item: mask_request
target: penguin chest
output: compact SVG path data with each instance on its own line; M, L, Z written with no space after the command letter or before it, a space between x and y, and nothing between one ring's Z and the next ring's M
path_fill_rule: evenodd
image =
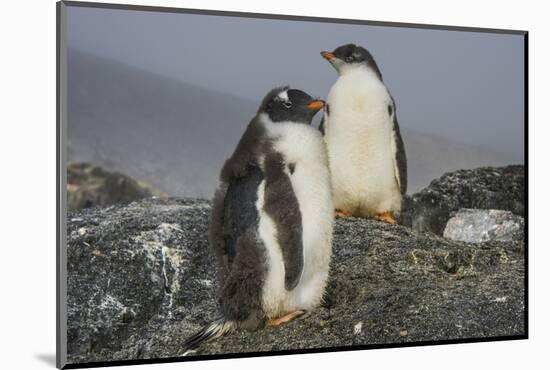
M335 139L329 146L331 169L333 178L334 199L335 207L344 210L363 216L372 216L377 213L381 213L387 210L393 209L394 199L399 193L395 177L391 149L389 143L390 137L383 132L375 131L370 134L363 132L357 136L340 141Z
M298 200L302 217L302 221L304 257L304 266L300 283L292 292L292 298L289 303L299 309L309 310L320 303L328 275L329 262L331 253L333 218L333 206L328 162L317 157L301 163L299 168L297 164L294 173L291 177L292 184Z
M327 154L321 135L311 127L293 124L284 131L275 144L275 150L283 154L287 166L292 169L287 174L290 178L293 190L297 199L301 215L303 259L304 263L298 285L291 290L285 289L285 267L280 246L277 239L278 225L262 210L263 194L259 195L257 204L260 214L259 233L266 247L268 258L268 270L263 291L263 303L265 314L269 317L277 317L289 312L300 309L310 310L320 303L327 280L331 253L333 218L333 207ZM265 188L265 181L260 185L259 193Z
M393 125L387 108L391 99L384 86L377 82L370 82L373 86L363 89L363 85L370 86L364 80L359 87L355 81L348 81L336 86L328 97L331 113L325 139L327 143L332 176L335 207L360 216L370 216L396 208L400 202L400 196L394 171L394 155L391 144Z

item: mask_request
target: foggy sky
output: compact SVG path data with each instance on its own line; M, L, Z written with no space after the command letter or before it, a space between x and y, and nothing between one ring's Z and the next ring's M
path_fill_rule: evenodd
M369 49L380 67L385 81L396 101L398 118L401 126L449 138L455 141L486 147L504 154L512 161L523 162L523 83L523 36L512 35L374 26L336 24L135 11L68 7L68 46L213 90L259 102L265 93L273 87L288 84L316 96L325 97L338 75L318 53L352 41Z

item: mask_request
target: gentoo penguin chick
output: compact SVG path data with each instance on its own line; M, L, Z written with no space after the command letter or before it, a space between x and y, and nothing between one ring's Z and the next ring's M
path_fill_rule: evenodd
M327 153L323 138L319 131L310 126L313 116L324 106L324 102L301 91L285 87L272 90L264 99L256 115L251 121L232 155L225 163L220 175L220 185L214 197L209 230L209 240L217 258L220 287L219 297L220 315L184 343L186 350L194 348L204 341L218 337L237 328L253 329L281 324L311 310L321 302L328 276L333 224L333 207Z
M402 195L406 193L407 185L407 167L405 151L396 116L396 105L384 83L379 69L371 54L364 48L350 43L337 48L332 52L320 52L338 72L339 77L331 88L327 100L327 110L321 128L324 134L328 152L332 180L333 198L337 216L373 217L394 224L394 217L400 216Z

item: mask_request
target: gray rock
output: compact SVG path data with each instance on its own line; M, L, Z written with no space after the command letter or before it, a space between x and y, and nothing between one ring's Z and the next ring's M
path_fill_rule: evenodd
M454 240L475 243L485 242L490 240L507 241L524 239L524 218L508 211L492 210L460 209L447 223L443 235L446 238Z
M429 186L415 194L404 198L401 224L412 227L415 231L424 232L429 231L442 236L446 225L452 214L462 208L507 210L519 216L524 216L524 194L525 188L524 167L520 165L513 165L499 168L487 167L469 170L461 170L443 175L442 177L431 182Z
M239 331L201 346L194 355L252 352L450 339L487 337L524 334L524 244L520 241L494 241L478 244L470 244L448 240L430 233L418 234L408 228L365 219L348 218L336 220L330 276L323 305L305 316L283 325L254 332ZM210 205L207 201L183 199L143 199L127 205L88 209L68 213L68 358L70 363L180 356L186 338L217 315L216 276L206 237Z
M107 171L100 167L85 163L72 163L67 166L67 199L68 209L72 210L97 206L103 207L118 203L128 203L134 200L154 196L163 196L166 195L148 185L138 181L121 173Z

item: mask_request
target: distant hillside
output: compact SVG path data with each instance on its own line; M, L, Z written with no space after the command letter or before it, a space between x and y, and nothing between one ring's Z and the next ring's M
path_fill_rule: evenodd
M214 187L224 158L229 155L256 109L252 103L235 97L215 93L134 68L70 49L68 56L68 117L69 161L96 163L108 169L121 171L137 179L145 181L170 194L184 196L210 196Z
M406 148L409 170L409 186L408 193L413 193L428 185L430 181L441 176L444 173L454 171L461 169L473 169L478 167L493 166L497 167L512 164L517 164L512 160L510 155L505 155L483 148L462 143L454 142L449 139L420 132L408 129L403 129L402 133Z
M261 98L254 102L170 79L156 74L75 50L68 50L68 113L69 161L88 162L125 173L132 177L147 182L171 195L199 197L210 197L217 183L218 172L227 156L231 153L244 129L255 112ZM409 193L427 185L429 181L448 171L489 165L496 166L510 164L510 159L493 152L407 129L402 129L409 160Z

